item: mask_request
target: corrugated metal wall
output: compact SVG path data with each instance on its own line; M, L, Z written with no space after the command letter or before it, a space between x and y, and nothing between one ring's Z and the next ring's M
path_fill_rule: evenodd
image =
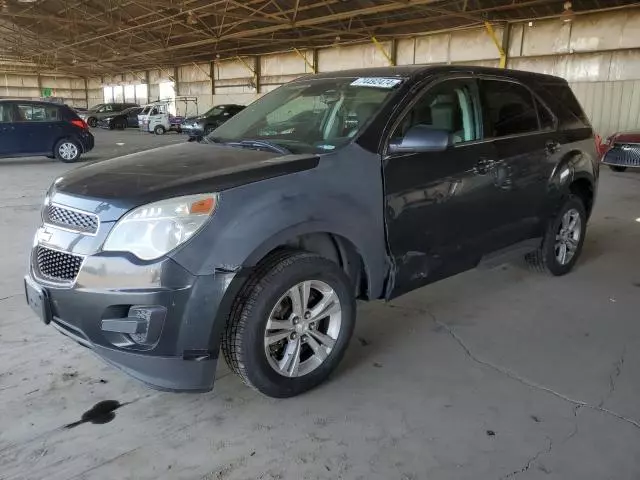
M620 131L636 130L640 129L640 80L630 80L626 81L586 82L572 82L571 87L588 115L596 131L605 137L613 133Z

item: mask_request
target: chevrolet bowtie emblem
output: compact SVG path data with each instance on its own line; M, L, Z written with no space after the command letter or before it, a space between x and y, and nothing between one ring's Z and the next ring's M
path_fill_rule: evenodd
M53 234L52 232L45 228L40 230L38 234L38 238L39 242L44 243L48 243L51 239Z

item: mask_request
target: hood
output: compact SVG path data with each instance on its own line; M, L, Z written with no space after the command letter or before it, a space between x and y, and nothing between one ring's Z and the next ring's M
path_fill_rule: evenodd
M622 132L614 135L613 140L614 143L640 143L640 132Z
M206 119L207 117L203 115L200 115L196 116L186 117L183 119L183 123L191 123Z
M55 181L55 192L76 197L89 198L124 208L129 208L170 197L197 193L216 192L242 185L314 168L320 160L316 155L289 155L218 145L185 142L86 165L67 173Z

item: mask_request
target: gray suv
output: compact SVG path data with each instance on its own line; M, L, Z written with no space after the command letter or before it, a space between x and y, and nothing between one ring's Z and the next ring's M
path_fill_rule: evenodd
M294 80L261 98L197 143L184 143L88 165L57 178L47 193L25 283L27 300L41 319L128 373L154 387L169 390L205 391L212 388L220 350L233 371L251 386L271 397L289 397L320 384L334 369L345 352L355 324L356 300L388 299L482 264L495 264L524 256L533 267L559 276L571 271L580 254L597 189L598 165L592 128L565 80L550 76L490 68L405 66L326 73Z

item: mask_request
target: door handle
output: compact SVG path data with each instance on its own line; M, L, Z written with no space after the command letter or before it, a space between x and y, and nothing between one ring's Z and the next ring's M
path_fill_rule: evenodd
M483 175L487 174L488 172L496 163L494 160L488 159L479 159L474 168L474 171L476 174Z
M547 140L545 144L545 148L548 153L551 154L555 153L559 150L561 146L559 142L554 140Z

